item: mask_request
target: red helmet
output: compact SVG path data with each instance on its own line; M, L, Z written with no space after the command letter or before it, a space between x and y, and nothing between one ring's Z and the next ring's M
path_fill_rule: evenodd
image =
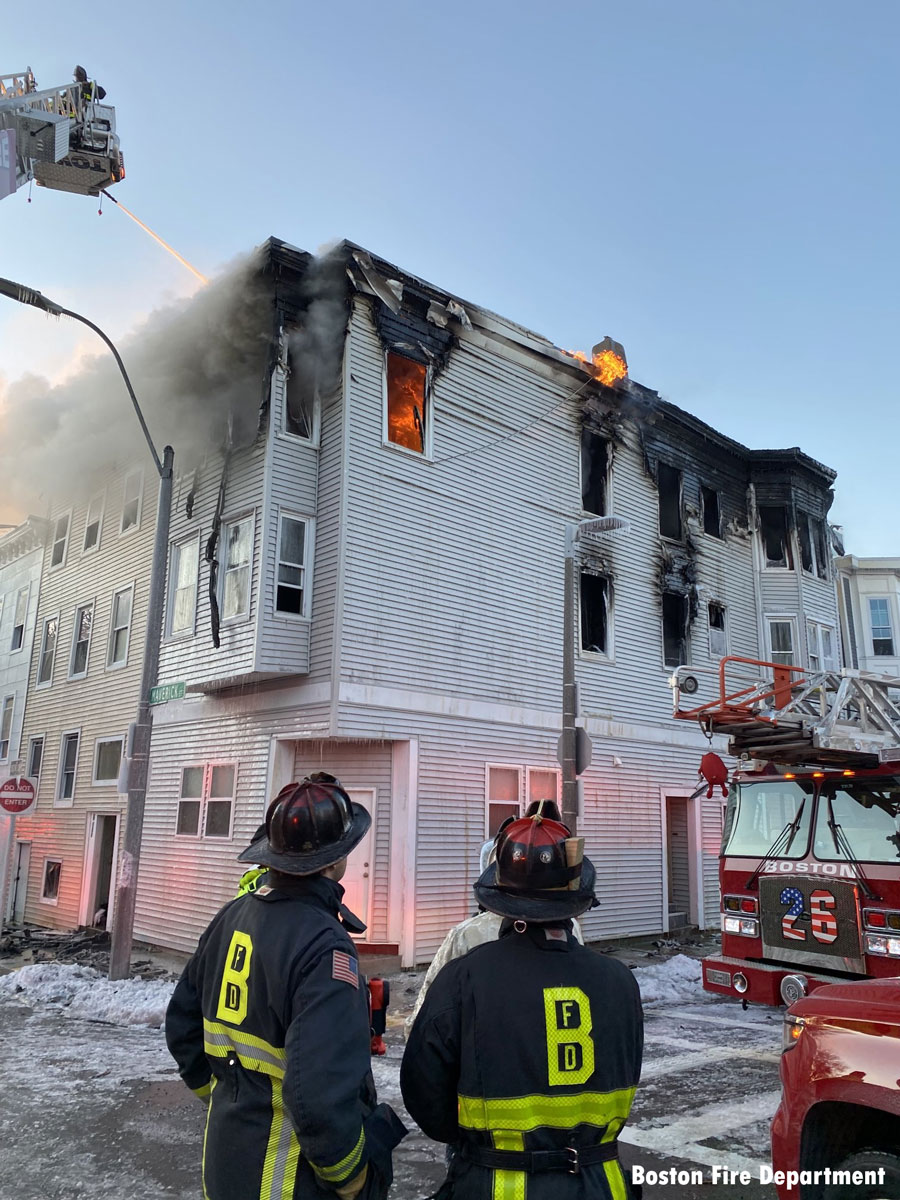
M541 890L568 889L569 881L580 873L580 863L574 870L568 866L566 855L566 843L570 836L568 828L557 820L529 816L514 820L498 833L496 849L497 872L496 881L498 886L523 890Z

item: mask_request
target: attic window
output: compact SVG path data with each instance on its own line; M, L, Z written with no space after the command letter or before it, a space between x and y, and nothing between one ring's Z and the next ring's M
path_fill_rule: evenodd
M609 441L588 429L582 429L581 440L581 472L582 508L587 512L599 515L607 515L607 490L609 463Z
M426 448L426 382L427 366L390 351L387 355L387 441L419 453L424 453Z
M802 512L798 512L797 517L801 565L803 570L824 579L828 578L828 556L824 522Z
M721 522L718 492L712 488L701 485L702 512L704 533L721 539Z
M582 573L580 579L581 649L591 653L607 653L609 617L609 580L602 576Z
M767 567L793 569L788 527L787 510L784 506L759 506L760 533Z
M657 481L659 496L659 527L661 536L674 540L682 540L681 494L682 488L682 472L669 464L659 462L657 470Z
M309 372L301 369L296 356L289 351L287 357L284 421L284 433L308 440L313 438L316 394L315 379Z
M673 667L685 664L689 661L688 652L688 636L689 608L688 597L682 593L664 592L662 599L664 665Z

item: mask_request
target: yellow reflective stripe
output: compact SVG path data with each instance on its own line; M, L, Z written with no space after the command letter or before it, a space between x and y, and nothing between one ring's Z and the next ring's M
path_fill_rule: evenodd
M357 1172L364 1148L365 1140L364 1130L361 1130L358 1140L352 1151L337 1163L329 1167L320 1166L310 1160L310 1164L317 1175L327 1182L338 1183L344 1182Z
M635 1087L607 1092L585 1092L561 1096L541 1094L509 1098L492 1098L459 1096L459 1125L463 1128L479 1130L503 1130L524 1132L541 1127L568 1129L583 1123L602 1127L618 1121L613 1133L606 1131L603 1140L610 1140L628 1117L635 1092Z
M206 1150L210 1119L212 1108L212 1101L207 1110L203 1141L201 1163L201 1177L203 1192L203 1200L209 1200L206 1185ZM210 1085L211 1093L214 1089L218 1081L214 1075L211 1081Z
M492 1200L525 1200L526 1192L526 1175L523 1171L501 1170L493 1170L493 1181ZM498 1130L492 1133L494 1148L508 1150L524 1150L524 1135L520 1132Z
M285 1074L286 1054L284 1048L276 1047L263 1039L226 1025L204 1019L204 1048L206 1053L213 1057L225 1058L233 1051L246 1069L261 1072L280 1080Z
M271 1082L272 1094L272 1119L263 1168L260 1193L260 1200L293 1200L300 1149L299 1143L284 1108L281 1081L273 1078Z
M198 1088L191 1089L193 1093L199 1098L203 1099L210 1095L212 1090L212 1080L208 1083Z
M607 1182L611 1192L612 1200L627 1200L627 1194L622 1170L618 1161L610 1161L603 1164Z

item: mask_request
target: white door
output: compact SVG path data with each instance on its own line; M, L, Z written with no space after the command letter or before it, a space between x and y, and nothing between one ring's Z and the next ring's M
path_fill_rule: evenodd
M86 831L85 864L79 915L79 923L84 926L111 928L113 892L111 882L114 877L118 817L114 814L88 813Z
M31 844L27 842L16 842L15 864L11 892L11 902L10 906L13 924L24 924L27 882L30 861Z
M370 789L348 789L348 794L353 802L362 805L372 816L372 825L364 838L350 854L345 874L341 882L345 892L343 903L366 924L369 920L373 861L375 809L375 788ZM357 935L365 940L367 934Z

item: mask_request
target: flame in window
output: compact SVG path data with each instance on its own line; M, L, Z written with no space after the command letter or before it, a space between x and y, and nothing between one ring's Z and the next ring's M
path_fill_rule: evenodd
M425 452L425 404L426 366L390 352L387 361L387 401L388 441L418 452Z

